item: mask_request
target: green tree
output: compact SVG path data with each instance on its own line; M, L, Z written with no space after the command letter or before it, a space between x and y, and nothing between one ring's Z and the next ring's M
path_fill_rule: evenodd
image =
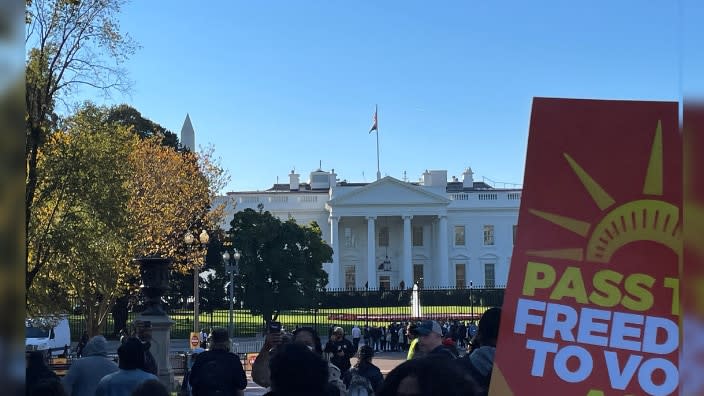
M67 103L69 96L81 88L96 89L106 94L114 90L128 91L129 83L121 63L134 52L136 46L129 36L120 33L118 15L124 0L26 0L26 34L25 45L27 49L25 98L26 106L25 128L26 132L25 159L27 176L25 186L25 213L26 269L25 290L29 290L36 276L42 269L44 262L34 263L29 258L31 234L36 232L31 228L38 223L33 221L36 191L44 189L39 184L40 179L45 179L38 171L39 154L42 146L54 131L59 118L55 110L57 102Z
M53 133L39 152L40 183L34 202L28 256L32 265L30 272L34 278L28 293L29 313L37 316L70 309L69 298L77 298L81 303L89 334L94 335L111 310L112 304L129 286L128 280L136 275L136 268L131 264L132 252L131 246L134 230L130 222L128 202L131 196L128 181L132 179L133 171L129 159L139 139L126 128L112 126L103 122L105 114L95 106L87 105L63 123L63 130Z
M161 145L173 148L175 150L179 150L179 140L177 135L155 122L143 117L141 113L136 109L126 104L122 104L111 107L108 112L107 121L115 124L132 127L133 132L137 133L142 138L157 138L161 140Z
M318 299L319 293L327 283L327 273L322 269L322 264L332 259L332 249L322 240L320 227L314 222L306 226L300 226L292 219L283 222L259 205L259 211L248 209L238 212L234 215L229 233L233 248L241 252L240 267L240 280L243 290L244 305L254 314L261 315L266 323L276 319L278 312L283 309L312 307Z

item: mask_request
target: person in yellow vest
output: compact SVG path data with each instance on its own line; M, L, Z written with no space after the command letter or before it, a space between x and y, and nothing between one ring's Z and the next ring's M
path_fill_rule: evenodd
M420 357L423 353L417 346L419 339L418 340L419 335L417 331L417 323L412 323L407 326L406 335L409 341L410 339L410 344L407 355L407 360L409 360Z

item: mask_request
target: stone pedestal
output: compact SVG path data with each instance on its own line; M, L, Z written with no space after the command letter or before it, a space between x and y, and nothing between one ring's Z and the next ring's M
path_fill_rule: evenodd
M174 390L174 374L169 357L170 353L170 334L171 328L174 323L163 309L161 302L161 297L169 287L169 275L171 260L167 258L157 257L143 257L134 260L135 264L139 265L142 282L141 289L145 299L145 310L137 315L135 322L140 338L151 343L150 351L156 362L158 369L157 375L162 383L170 390Z
M175 384L174 371L170 359L170 337L171 327L175 322L166 315L150 315L138 314L134 321L138 323L147 321L151 323L151 346L150 350L156 361L158 369L158 376L160 381L170 390L174 389Z

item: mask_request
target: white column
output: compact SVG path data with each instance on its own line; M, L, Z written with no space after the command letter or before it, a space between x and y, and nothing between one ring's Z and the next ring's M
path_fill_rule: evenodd
M448 230L447 215L439 215L438 249L438 253L439 269L438 274L439 276L438 283L440 287L445 287L449 286L448 267L449 267L448 250Z
M367 279L369 289L377 288L376 269L375 242L376 244L375 231L375 221L376 217L372 216L366 217L367 221L368 229L368 235L367 246L368 250L367 263Z
M335 216L329 216L330 227L330 244L333 250L333 253L331 267L331 271L329 275L329 280L328 287L333 288L338 288L342 287L340 284L339 279L341 271L340 268L339 241L339 217Z
M411 220L413 216L405 215L403 217L403 262L401 270L401 278L407 288L412 287L413 283L412 248L412 237Z

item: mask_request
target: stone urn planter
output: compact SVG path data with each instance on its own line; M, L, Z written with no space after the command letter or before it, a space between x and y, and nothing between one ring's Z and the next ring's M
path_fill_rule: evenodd
M156 257L144 257L134 259L133 262L139 266L142 283L140 287L145 298L145 310L140 314L150 316L165 316L167 315L163 308L161 299L164 294L169 288L169 279L170 269L172 261L168 258Z

